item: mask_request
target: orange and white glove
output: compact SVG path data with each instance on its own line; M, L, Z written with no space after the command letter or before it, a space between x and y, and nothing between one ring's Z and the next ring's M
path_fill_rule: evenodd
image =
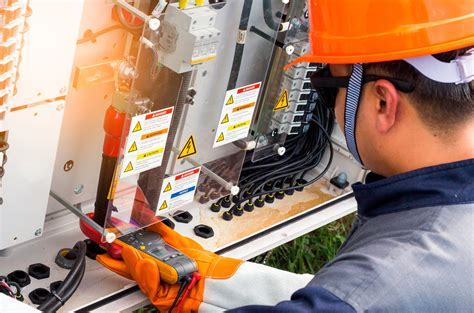
M203 249L201 245L189 238L182 236L162 223L158 223L149 227L148 231L159 233L164 241L192 259L196 261L201 278L190 291L183 304L182 312L218 312L250 304L263 305L273 305L285 300L289 300L293 292L307 285L314 275L303 275L293 274L262 265L224 257ZM167 312L177 297L180 285L171 285L160 281L160 274L157 264L141 252L127 245L123 245L122 255L123 261L113 259L106 255L98 255L96 260L106 267L122 276L135 280L140 288L154 305L161 311Z

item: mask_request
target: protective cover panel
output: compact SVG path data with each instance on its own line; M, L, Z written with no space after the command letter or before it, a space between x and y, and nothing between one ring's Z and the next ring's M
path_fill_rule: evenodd
M135 62L136 75L128 88L119 86L114 100L117 107L124 108L127 118L121 140L121 149L109 195L106 230L120 236L169 217L178 209L186 211L196 205L197 201L214 200L238 191L237 186L243 162L247 153L248 138L255 115L261 105L265 79L277 32L265 25L262 19L263 9L261 3L252 6L251 11L246 13L245 0L239 0L211 6L207 5L197 7L190 5L184 10L177 8L178 4L170 4L163 13L146 22L142 36L136 45L138 55ZM239 32L239 27L243 27L241 18L237 12L251 15L247 29L254 27L265 33L264 37L255 32ZM277 7L272 8L272 15L281 10L282 6ZM160 24L158 30L154 31L157 18Z

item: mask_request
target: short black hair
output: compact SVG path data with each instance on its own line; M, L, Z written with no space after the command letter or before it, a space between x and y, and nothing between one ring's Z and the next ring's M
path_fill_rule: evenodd
M413 92L407 94L423 122L434 130L450 133L450 131L474 118L474 82L460 84L436 82L426 77L405 61L399 60L385 62L371 63L367 64L366 69L367 73L391 77L401 79L411 83L415 88ZM437 59L444 62L449 62L457 57L463 55L474 46L433 55Z

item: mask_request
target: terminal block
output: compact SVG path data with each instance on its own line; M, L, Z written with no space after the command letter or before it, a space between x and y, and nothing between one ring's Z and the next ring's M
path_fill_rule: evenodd
M217 49L221 34L220 30L214 27L217 15L216 11L212 10L208 7L204 6L197 6L179 10L178 3L168 5L162 27L162 35L159 42L160 48L159 59L160 63L178 73L190 72L194 66L217 58Z

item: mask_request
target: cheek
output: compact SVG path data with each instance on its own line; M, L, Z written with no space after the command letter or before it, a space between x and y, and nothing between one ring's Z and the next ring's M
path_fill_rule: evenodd
M335 107L335 111L336 119L342 131L344 132L344 115L345 107L346 89L339 89L336 100Z

